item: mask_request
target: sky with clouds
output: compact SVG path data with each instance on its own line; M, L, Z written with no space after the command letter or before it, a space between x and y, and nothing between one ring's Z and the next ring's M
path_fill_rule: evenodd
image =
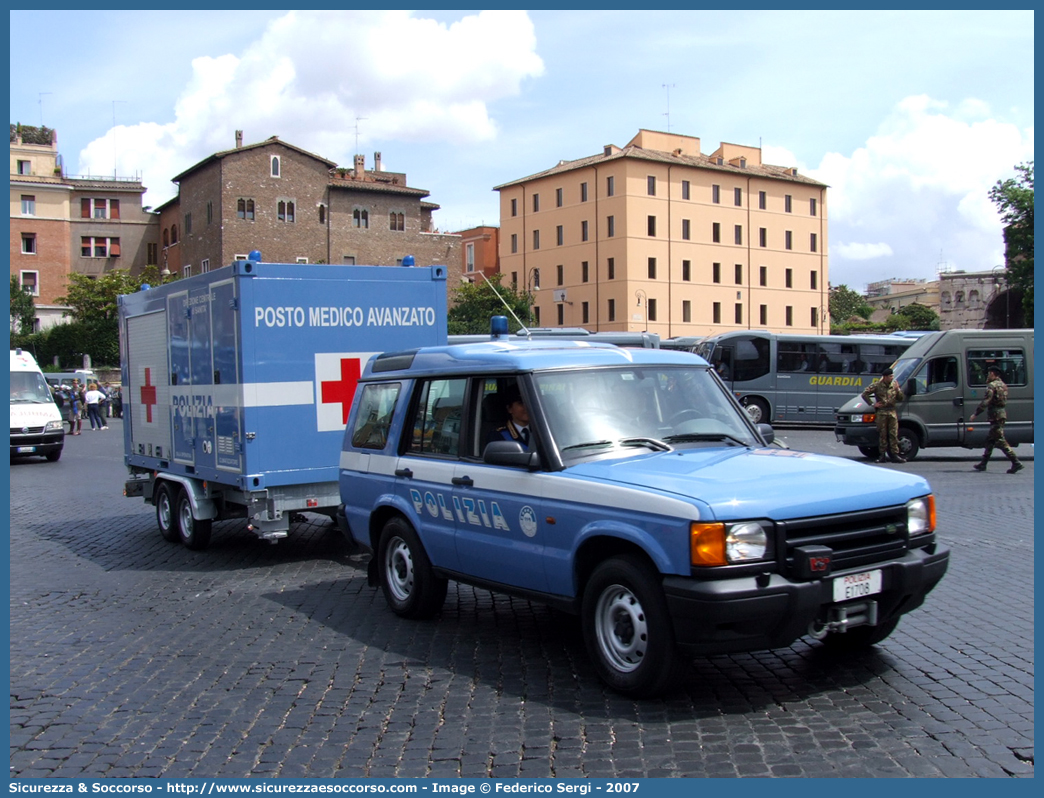
M385 170L407 173L410 185L429 190L439 230L499 223L499 205L492 187L628 141L643 127L697 136L708 153L722 141L762 147L764 162L797 168L829 185L830 281L860 290L869 282L892 277L933 279L939 268L985 271L1004 262L1000 220L986 193L995 182L1015 175L1014 165L1033 159L1033 11L374 11L11 11L11 122L55 127L67 174L142 176L148 205L157 206L177 193L170 178L216 151L230 149L239 128L248 144L274 136L342 165L351 166L354 154L381 152ZM76 47L49 48L41 59L38 38L17 35L18 30L75 30Z

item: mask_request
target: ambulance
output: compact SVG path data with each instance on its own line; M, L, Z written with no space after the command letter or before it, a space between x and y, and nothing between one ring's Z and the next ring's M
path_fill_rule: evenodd
M20 349L11 350L10 394L11 398L10 426L11 432L11 456L44 456L50 463L60 460L64 444L64 427L62 417L45 380L43 373L32 355Z
M242 517L259 538L273 543L289 535L290 524L302 511L335 516L340 503L337 467L345 425L359 376L372 356L390 350L447 343L446 266L413 267L410 255L401 267L264 263L256 250L246 261L118 298L124 418L125 463L130 472L123 492L155 506L158 528L164 538L196 550L208 547L214 521Z

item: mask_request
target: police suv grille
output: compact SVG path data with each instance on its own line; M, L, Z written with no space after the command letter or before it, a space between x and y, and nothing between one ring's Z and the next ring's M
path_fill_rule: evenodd
M907 512L905 505L861 512L840 514L793 520L779 523L785 537L785 567L788 573L794 571L794 549L802 546L815 545L826 546L833 550L832 569L837 570L870 564L902 555L908 548Z

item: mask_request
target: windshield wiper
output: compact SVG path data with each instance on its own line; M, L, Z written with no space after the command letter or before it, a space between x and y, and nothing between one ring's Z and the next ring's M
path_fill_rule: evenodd
M663 441L658 439L646 437L637 436L620 439L619 444L626 446L645 445L657 451L672 451L672 447Z
M612 441L606 440L599 440L571 445L563 448L561 451L566 451L574 449L608 446L612 446Z
M739 438L727 433L691 433L668 436L664 440L669 443L705 441L728 441L744 447L750 448L751 444L742 440Z

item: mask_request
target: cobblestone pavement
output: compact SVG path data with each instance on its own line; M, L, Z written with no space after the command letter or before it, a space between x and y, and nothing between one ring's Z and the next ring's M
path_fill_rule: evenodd
M238 520L216 524L210 549L198 553L161 540L151 506L122 497L122 428L113 420L111 430L68 439L62 461L24 460L11 464L11 775L15 777L338 777L981 776L1033 775L1033 448L1021 446L1028 470L1008 477L999 460L985 475L970 471L977 453L933 449L900 469L925 474L938 492L940 537L952 548L951 571L921 609L906 617L892 637L870 654L837 657L807 638L784 650L698 659L685 688L663 700L634 702L603 689L586 658L576 620L548 608L453 584L440 619L428 623L399 620L366 582L364 557L352 554L327 520L313 515L276 546L260 542ZM781 431L793 448L857 456L825 431Z

